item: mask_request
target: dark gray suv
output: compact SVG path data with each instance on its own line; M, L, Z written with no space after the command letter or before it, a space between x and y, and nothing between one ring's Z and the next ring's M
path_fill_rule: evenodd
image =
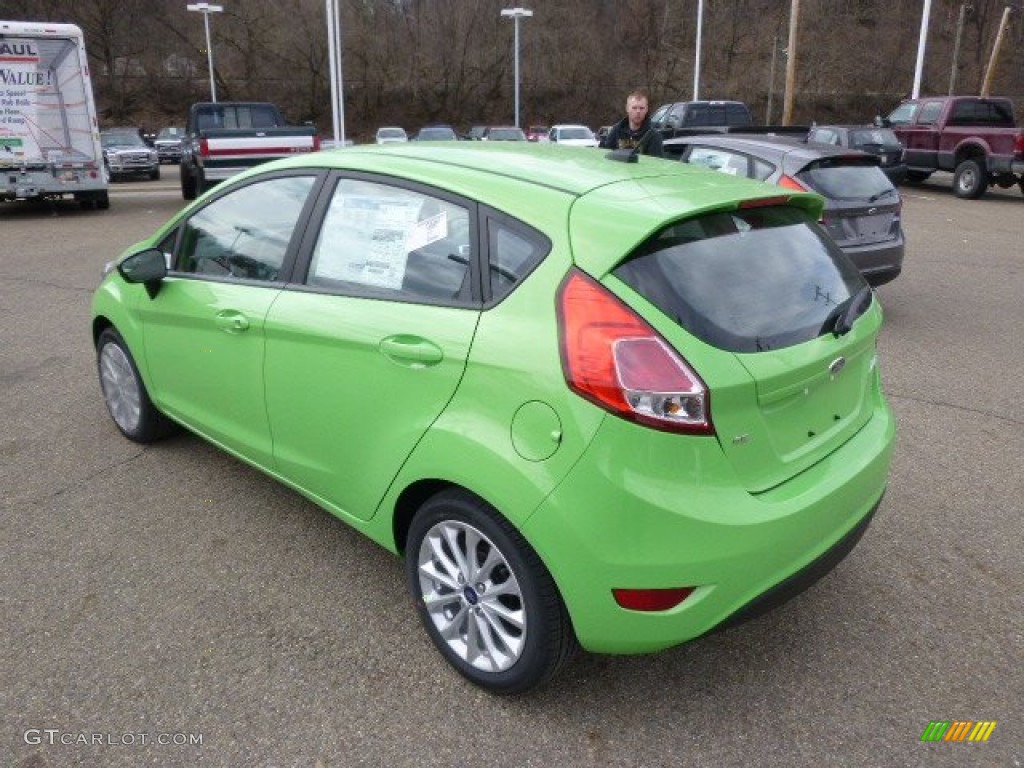
M902 200L898 191L879 167L880 158L876 155L786 136L742 134L711 134L670 139L664 142L665 156L731 175L756 179L795 190L816 192L826 199L820 224L857 267L870 284L876 286L889 282L901 273L904 256L905 243L901 217Z

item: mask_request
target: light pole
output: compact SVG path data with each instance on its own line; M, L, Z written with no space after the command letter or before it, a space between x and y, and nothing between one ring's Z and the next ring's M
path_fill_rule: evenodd
M533 16L533 11L520 7L505 9L501 10L501 16L514 18L514 69L515 75L514 94L514 123L516 127L520 127L520 86L519 41L519 23L521 18L527 18Z
M704 4L703 0L698 0L698 12L696 36L695 51L695 59L693 89L693 100L697 101L699 97L700 76L701 64L702 30L703 16L703 8Z
M209 17L210 13L218 13L223 11L223 6L217 5L212 5L206 1L186 5L187 11L199 12L203 13L207 47L208 63L211 91L211 99L215 104L217 100L215 84Z

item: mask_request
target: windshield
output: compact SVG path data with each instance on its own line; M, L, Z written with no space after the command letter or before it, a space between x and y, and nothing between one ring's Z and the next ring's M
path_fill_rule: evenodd
M525 140L525 135L521 129L515 128L501 128L488 130L487 137L492 140Z
M593 134L587 127L568 127L560 130L559 140L574 139L594 139Z
M378 131L378 137L383 138L395 138L404 139L406 135L405 131L400 128L383 128Z
M718 348L735 352L757 352L794 345L815 338L837 308L866 286L857 269L803 212L790 207L767 207L712 214L670 225L644 244L632 258L615 269L613 273L687 331Z
M157 136L157 140L176 139L180 139L184 134L183 128L173 127L162 129Z
M869 129L851 131L849 135L850 141L850 146L855 148L868 147L879 147L893 149L898 149L900 146L900 142L894 133L888 129L883 129L873 128Z
M457 138L454 132L451 128L425 128L420 131L419 136L420 140L453 140Z
M138 133L129 131L120 131L118 132L110 132L101 134L101 142L103 147L118 146L139 146L146 147L145 143Z

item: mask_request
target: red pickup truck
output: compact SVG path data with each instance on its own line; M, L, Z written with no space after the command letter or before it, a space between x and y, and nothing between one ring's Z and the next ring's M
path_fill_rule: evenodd
M1006 189L1018 184L1024 194L1024 130L1015 123L1012 101L1004 98L987 98L968 96L924 97L904 101L886 117L879 119L879 123L892 129L904 145L909 181L922 181L936 171L954 172L953 188L956 195L962 198L979 198L992 184Z

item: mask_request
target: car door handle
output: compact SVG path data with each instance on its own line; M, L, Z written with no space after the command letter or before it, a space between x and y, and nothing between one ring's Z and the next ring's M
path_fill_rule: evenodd
M416 367L424 367L437 364L443 360L443 352L438 346L427 340L417 336L399 335L385 338L380 343L379 347L381 352L390 359L400 364Z
M249 329L250 324L245 315L237 311L231 310L225 310L218 313L215 317L215 321L218 327L228 333L240 333Z

